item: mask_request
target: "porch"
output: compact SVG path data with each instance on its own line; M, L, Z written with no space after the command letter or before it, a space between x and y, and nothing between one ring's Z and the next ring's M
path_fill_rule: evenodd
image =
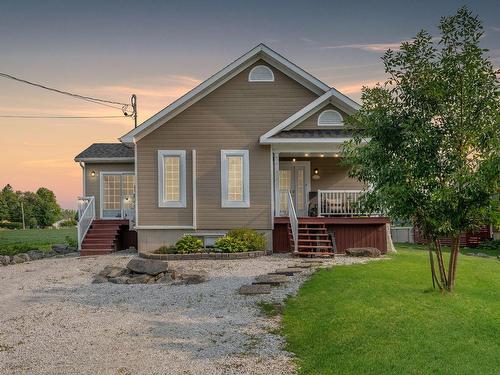
M389 220L376 213L363 212L358 203L364 192L364 185L358 181L349 177L348 168L342 164L342 155L338 152L328 152L288 152L274 155L274 188L275 196L273 234L273 252L292 252L297 255L330 255L334 253L343 254L347 248L358 247L375 247L384 253L388 251L388 240L387 233Z

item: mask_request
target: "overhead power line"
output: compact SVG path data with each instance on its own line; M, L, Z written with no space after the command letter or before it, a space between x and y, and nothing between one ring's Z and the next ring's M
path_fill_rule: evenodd
M13 76L12 75L0 72L0 77L2 77L30 85L47 90L69 96L74 98L83 100L97 104L121 110L125 113L130 104L114 101L96 98L73 93L66 91L50 87ZM116 105L122 106L117 108Z
M0 118L24 118L29 119L27 118L50 119L91 119L112 118L122 118L125 117L120 115L118 116L112 116L114 115L106 116L52 116L22 115L0 115Z

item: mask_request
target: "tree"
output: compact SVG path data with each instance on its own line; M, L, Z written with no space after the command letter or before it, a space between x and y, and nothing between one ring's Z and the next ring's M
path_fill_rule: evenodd
M460 233L478 228L492 216L491 197L499 191L499 114L500 109L498 73L485 55L487 51L478 46L483 33L481 22L465 7L461 7L455 15L442 18L439 25L441 35L437 44L428 32L421 30L411 42L403 42L399 51L387 51L382 58L388 78L386 82L373 88L363 88L363 106L350 120L355 132L353 139L346 147L347 162L352 166L352 175L370 186L372 190L366 194L364 204L366 209L383 209L390 217L412 221L429 241L429 255L433 283L441 289L451 291L455 285ZM452 238L450 259L446 270L439 238L446 235Z
M36 191L37 200L37 204L34 209L35 217L39 226L45 227L51 225L61 217L61 209L57 201L54 193L50 190L46 188L42 187Z

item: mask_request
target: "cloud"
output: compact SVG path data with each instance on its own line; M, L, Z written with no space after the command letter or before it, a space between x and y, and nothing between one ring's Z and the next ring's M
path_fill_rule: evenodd
M401 43L405 42L409 42L412 40L402 40L404 41L389 43L383 43L361 44L350 44L334 46L325 46L320 48L325 49L358 49L366 51L377 52L384 52L389 49L395 50L399 50Z
M320 43L312 39L304 37L302 37L298 39L301 40L303 42L310 44L316 44Z
M492 30L496 32L500 32L500 27L492 26L491 29Z
M373 87L380 81L369 81L371 82L363 81L359 81L361 82L357 82L349 83L345 85L336 86L336 87L341 93L346 94L360 93L363 86Z

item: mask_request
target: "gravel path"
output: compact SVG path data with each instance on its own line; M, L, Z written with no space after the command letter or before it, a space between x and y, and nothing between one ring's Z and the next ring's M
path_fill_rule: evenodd
M204 284L179 286L161 285L141 285L91 284L92 276L107 265L124 266L132 256L128 253L97 257L48 259L0 268L0 374L258 374L294 374L295 370L290 354L283 350L283 339L272 332L279 322L262 316L255 303L262 300L281 302L288 294L294 294L310 272L291 277L287 286L276 287L268 296L240 296L236 291L240 285L251 283L253 277L298 263L296 259L284 255L241 260L217 260L175 261L169 262L173 269L203 269L209 273L210 280ZM363 262L367 259L337 258L336 263ZM334 261L325 261L330 266Z

